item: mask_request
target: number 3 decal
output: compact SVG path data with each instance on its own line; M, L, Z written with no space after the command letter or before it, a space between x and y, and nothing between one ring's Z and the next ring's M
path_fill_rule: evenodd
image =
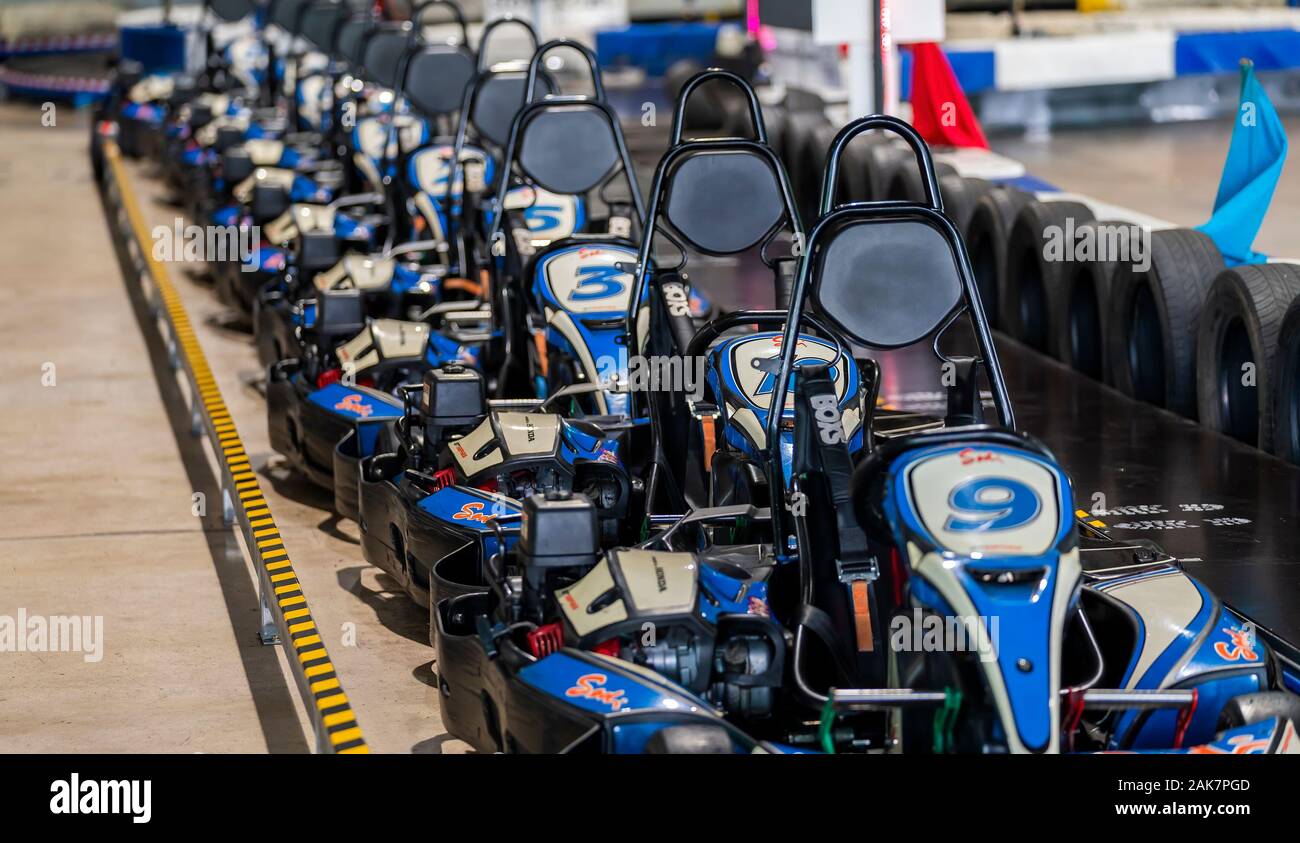
M949 508L954 512L948 519L944 529L956 532L1005 530L1021 526L1035 519L1041 510L1041 503L1038 496L1031 487L1021 481L1002 477L979 477L964 482L953 489L949 497Z
M621 294L626 287L620 277L627 274L617 266L585 266L578 269L578 282L574 291L569 297L571 301L589 301L607 298Z

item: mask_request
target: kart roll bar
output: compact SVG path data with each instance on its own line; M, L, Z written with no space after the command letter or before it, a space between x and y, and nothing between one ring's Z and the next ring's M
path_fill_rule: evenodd
M904 688L887 689L831 689L830 702L835 711L863 711L885 709L914 705L943 705L947 695L942 691L921 691ZM1083 692L1084 707L1094 709L1132 709L1145 710L1187 707L1197 698L1195 690L1090 689ZM1061 694L1066 695L1069 689L1061 689Z
M504 26L514 25L523 28L528 36L532 46L532 53L536 52L540 44L540 38L535 28L528 20L516 17L512 14L507 14L490 21L486 24L480 36L478 52L478 71L485 71L489 69L487 62L487 46L490 38L498 29Z
M630 341L636 337L640 304L644 300L650 277L655 234L662 234L685 255L686 251L671 233L659 230L659 220L664 211L667 189L678 163L690 155L701 152L745 152L762 158L775 174L785 212L760 239L762 260L767 265L772 265L765 253L766 247L787 222L796 243L803 242L803 228L787 173L767 141L767 135L757 97L746 81L731 71L713 68L695 74L683 87L676 103L669 147L656 168L633 281L634 285L625 315L625 332ZM754 138L719 138L684 140L685 107L691 96L704 82L720 80L739 88L746 98L754 131ZM660 423L651 403L650 417L654 452L650 462L646 496L651 515L662 475L673 485L661 439ZM633 393L633 416L637 415ZM644 350L636 347L636 354Z
M417 4L411 16L410 20L418 35L421 25L428 25L422 23L423 14L433 8L440 8L449 10L453 18L453 22L457 25L461 33L461 45L469 49L470 43L467 21L461 6L452 0L426 0Z
M674 120L669 144L671 148L681 144L685 120L685 110L690 97L703 83L714 80L724 81L738 88L746 98L752 125L754 129L754 140L763 145L768 144L767 132L761 114L761 108L753 88L739 76L733 72L716 68L711 68L697 74L689 79L679 93L674 111Z
M458 223L454 213L455 205L454 189L462 169L461 157L466 143L469 125L473 118L473 110L483 83L493 75L494 71L486 65L489 40L499 28L509 25L521 26L529 36L535 54L540 39L534 27L526 20L508 14L488 22L481 33L478 47L476 72L467 85L464 94L449 166L447 190L442 198L447 222L444 236L449 244L456 243L458 250L458 270L463 273L467 272L469 255L465 253L456 239ZM462 187L461 206L465 206L465 195L469 192Z
M594 98L602 102L607 100L596 55L590 48L578 41L567 38L553 39L538 47L529 63L527 84L524 99L525 104L531 104L534 100L536 81L540 71L543 58L552 51L563 48L568 48L580 53L588 66L593 86Z
M957 228L943 211L929 149L916 131L904 121L883 114L856 119L841 129L831 144L821 198L821 217L813 227L802 255L791 297L791 308L783 339L781 369L774 385L771 407L784 407L794 362L799 325L809 317L806 311L814 266L824 242L847 222L880 223L910 219L927 223L947 241L956 263L963 299L937 327L940 335L964 309L969 314L1001 426L1014 431L1015 423L1009 395L971 264ZM927 199L926 207L898 201L865 201L835 205L835 191L840 157L849 142L860 134L873 129L892 131L905 139L917 158ZM772 497L774 537L779 546L784 546L786 533L781 498L786 487L779 447L780 413L769 413L763 450Z

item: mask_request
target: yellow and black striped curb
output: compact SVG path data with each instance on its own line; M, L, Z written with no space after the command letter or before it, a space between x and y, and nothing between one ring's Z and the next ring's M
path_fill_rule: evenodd
M1098 528L1102 528L1107 527L1105 523L1088 512L1082 509L1078 509L1075 513L1078 518L1093 527Z
M282 640L292 641L293 653L289 660L316 731L318 748L323 752L364 753L369 749L315 623L286 548L229 411L179 295L166 270L152 255L151 241L115 142L105 139L103 149L106 162L105 189L111 206L113 198L121 202L117 222L126 230L119 231L138 278L151 277L171 336L167 338L174 364L188 373L195 396L196 434L200 425L206 430L222 467L223 486L261 579L264 607L270 610Z

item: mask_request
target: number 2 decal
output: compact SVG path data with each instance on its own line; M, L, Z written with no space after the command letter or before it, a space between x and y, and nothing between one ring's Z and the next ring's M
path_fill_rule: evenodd
M979 477L964 482L953 489L949 496L948 504L953 513L948 519L944 529L956 532L990 531L1011 529L1029 523L1037 517L1041 509L1039 497L1030 486L1018 480L1004 477Z
M625 290L625 284L620 278L627 273L616 266L584 266L579 268L577 285L569 297L571 301L592 301L620 295Z

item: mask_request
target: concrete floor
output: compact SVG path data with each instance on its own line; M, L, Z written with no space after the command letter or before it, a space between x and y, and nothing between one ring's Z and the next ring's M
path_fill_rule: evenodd
M56 127L43 127L33 106L0 103L0 276L11 302L0 311L0 331L9 346L7 365L0 369L0 464L4 464L0 503L0 625L6 617L76 615L103 617L103 658L89 663L77 652L0 652L0 752L307 752L296 689L287 679L281 650L257 643L257 590L236 538L219 524L219 506L205 519L191 514L196 491L218 501L209 464L188 432L188 417L158 341L141 330L141 306L122 280L91 176L86 148L89 115L60 107ZM226 315L207 286L191 279L187 266L171 264L172 273L257 470L319 625L372 751L456 752L462 744L447 740L438 720L424 613L360 558L354 526L327 516L328 498L280 468L267 441L264 401L247 383L259 373L248 335L225 328ZM152 202L157 183L138 173L134 180L149 225L170 224L179 211ZM42 386L47 364L53 364L54 386Z
M1184 226L1198 226L1210 217L1233 127L1231 119L1189 123L1057 131L1046 141L1031 141L1018 137L993 137L990 144L997 152L1024 163L1030 173L1068 191L1078 192ZM1255 250L1276 257L1300 258L1300 245L1296 239L1296 220L1300 215L1300 168L1293 148L1254 246ZM1300 138L1300 116L1293 115L1282 118L1290 138Z
M102 660L90 663L78 652L0 652L0 750L38 752L222 752L304 748L295 704L272 651L263 651L252 636L256 614L252 582L238 576L243 561L227 547L227 535L192 515L193 484L172 432L172 422L113 254L86 155L87 117L60 107L55 128L42 126L37 108L0 103L0 273L7 305L0 309L0 334L6 338L6 363L0 370L0 475L0 616L103 616Z
M357 524L332 515L332 495L292 472L270 446L262 388L264 376L247 328L232 324L232 313L223 306L195 264L171 263L166 265L183 301L260 481L317 623L372 752L458 752L468 747L447 737L438 717L438 698L428 638L427 611L413 603L389 577L366 563L360 552ZM167 203L162 184L146 164L128 166L147 225L173 227L181 211Z

